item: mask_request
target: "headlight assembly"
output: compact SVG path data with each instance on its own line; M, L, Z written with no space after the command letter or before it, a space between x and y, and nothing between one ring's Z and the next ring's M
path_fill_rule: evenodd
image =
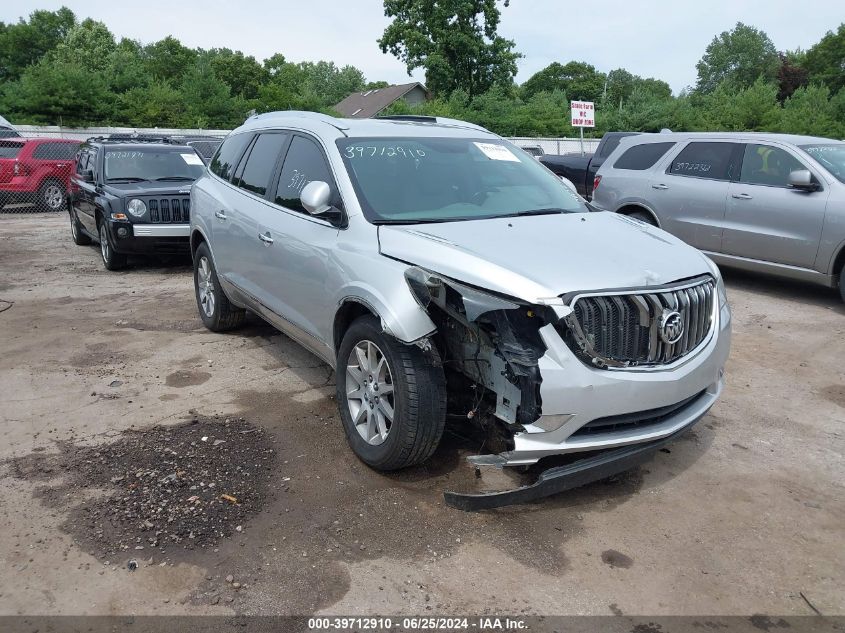
M127 202L126 209L128 213L135 217L141 217L147 212L147 208L145 204L142 200L138 199L132 199Z

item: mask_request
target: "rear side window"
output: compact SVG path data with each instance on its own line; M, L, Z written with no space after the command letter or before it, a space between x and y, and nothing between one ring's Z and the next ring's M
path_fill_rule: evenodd
M230 180L232 176L235 166L252 137L250 134L240 134L233 136L229 136L221 145L211 162L209 166L210 171L226 181Z
M333 193L334 206L339 206L334 180L331 171L321 150L313 141L296 135L292 141L283 166L274 198L274 203L293 210L307 213L301 203L299 197L303 188L311 181L323 181L329 184Z
M287 139L287 135L280 133L263 133L258 136L249 153L237 185L241 188L261 196L265 195L276 164L282 149Z
M738 144L722 142L692 142L684 148L672 162L670 166L669 173L686 176L720 180L730 180L734 174Z
M17 157L23 147L23 143L16 143L4 142L0 141L0 158L13 158Z
M614 169L641 170L645 170L651 168L659 159L663 157L666 153L674 144L673 142L662 142L660 143L648 143L636 145L626 150L618 160L614 163Z
M41 143L35 149L32 156L34 159L49 160L69 160L73 159L77 151L78 145L71 143Z

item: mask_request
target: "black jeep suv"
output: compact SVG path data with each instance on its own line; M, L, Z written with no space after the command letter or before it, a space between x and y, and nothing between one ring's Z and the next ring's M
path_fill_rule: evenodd
M77 155L76 170L71 179L68 197L71 231L74 242L79 245L90 244L92 240L100 243L102 259L107 270L115 270L125 266L128 254L159 255L188 253L190 228L190 186L205 170L204 162L193 148L164 138L126 137L96 137L82 144Z

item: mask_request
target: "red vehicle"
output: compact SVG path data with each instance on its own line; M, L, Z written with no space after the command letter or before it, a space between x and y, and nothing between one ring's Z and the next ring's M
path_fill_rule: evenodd
M75 156L80 143L74 140L51 138L1 138L0 143L0 208L10 204L33 203L42 211L62 211L66 209L67 194L70 184L70 177L75 168Z

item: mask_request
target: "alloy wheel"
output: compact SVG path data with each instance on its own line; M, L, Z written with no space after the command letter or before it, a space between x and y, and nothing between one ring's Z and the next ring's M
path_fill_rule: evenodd
M346 374L346 390L347 404L355 427L363 439L370 445L381 445L387 438L394 419L394 385L388 361L378 346L369 340L361 340L352 350L347 361Z
M200 304L206 317L210 318L213 317L216 303L215 288L212 277L211 266L207 257L204 256L200 258L197 270L197 284Z
M54 184L51 184L46 187L44 194L44 202L49 210L54 211L61 209L63 202L63 195L60 187Z
M107 228L106 227L105 222L101 222L99 230L99 234L102 258L105 263L108 264L110 255L110 246L108 240Z

